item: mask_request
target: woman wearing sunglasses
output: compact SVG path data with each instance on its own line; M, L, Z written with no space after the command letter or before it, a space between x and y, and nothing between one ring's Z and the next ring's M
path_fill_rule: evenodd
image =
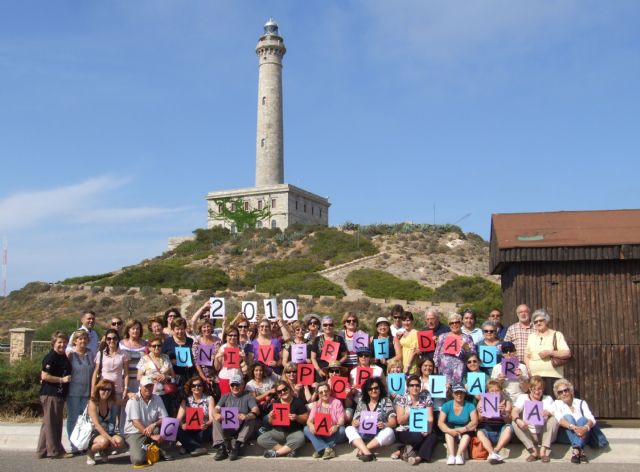
M267 421L273 428L261 434L257 439L258 444L265 449L264 458L286 457L296 457L296 451L304 445L305 439L303 429L308 419L308 413L305 402L301 399L294 396L288 383L280 380L274 389L278 399L270 405ZM289 415L284 415L283 405L289 405ZM278 423L287 423L274 425L274 421Z
M480 346L495 347L497 351L497 358L496 360L497 364L501 364L502 357L501 346L501 340L497 337L498 327L494 321L485 321L481 326L483 337L481 341L476 346L479 352ZM492 367L481 367L481 370L490 376L492 371Z
M320 458L327 460L336 457L335 448L336 444L342 443L346 440L344 424L345 424L345 416L343 406L339 399L332 397L330 386L323 382L318 385L317 390L319 400L311 406L307 424L304 429L304 433L307 438L312 443L314 450L313 458ZM325 426L328 430L328 435L318 435L316 428L315 419L318 414L328 415L329 421L318 422L318 426Z
M93 430L91 434L87 454L87 465L95 465L96 458L100 458L107 463L109 452L123 448L124 444L123 438L118 434L114 433L115 426L114 419L110 413L114 406L123 406L127 401L117 397L114 384L111 380L105 379L101 379L96 385L95 390L90 399L88 406L88 412L93 426Z
M465 361L468 355L476 352L475 345L470 335L465 335L462 331L462 316L456 313L451 313L448 317L450 332L439 337L434 356L436 367L441 374L446 376L447 382L450 385L462 383L466 372L466 365ZM455 354L448 354L444 352L444 347L452 343L454 337L461 339L461 345L457 345L459 351Z
M212 441L212 435L213 413L215 405L213 397L204 391L206 385L200 377L193 377L185 383L184 388L186 398L181 404L176 417L181 423L177 439L182 445L185 450L184 453L188 452L192 456L198 456L207 454L207 450L205 445ZM203 417L199 429L187 429L186 416L187 408L198 408L203 410ZM193 423L192 417L189 423ZM194 421L197 427L198 421Z
M566 379L563 378L558 380L554 383L554 393L557 399L554 403L555 417L559 424L558 443L571 444L573 451L570 461L575 464L588 463L588 459L584 452L584 447L588 444L592 430L596 423L596 420L591 411L586 401L574 397L574 388L572 383Z
M348 353L348 348L343 338L334 332L334 320L329 316L322 317L322 334L316 337L312 343L311 354L311 361L317 373L316 378L321 379L326 378L326 374L323 369L327 367L329 361L321 359L323 348L326 341L332 341L338 343L337 361L342 364L346 361Z
M209 319L205 319L200 325L198 331L198 335L195 339L192 347L193 359L198 359L199 357L202 346L212 347L212 354L214 358L223 341L214 334L214 325L213 321ZM214 393L214 383L216 376L216 372L214 366L200 365L196 363L195 367L199 377L205 383L205 391L208 393Z
M343 315L342 319L343 329L338 332L338 335L344 339L348 350L348 355L344 365L349 368L353 367L357 365L357 358L356 347L353 342L353 338L358 330L359 322L358 316L353 312L348 312Z
M175 389L175 375L171 361L168 355L162 354L162 348L163 344L161 336L154 336L149 339L148 345L149 353L141 358L137 367L137 377L139 383L143 376L147 376L153 379L154 384L153 393L160 396L166 409L170 402L170 398L167 392Z
M296 321L290 325L293 332L293 338L287 342L285 344L282 351L282 362L285 367L291 360L291 353L292 345L297 344L307 344L307 357L304 362L309 363L311 362L310 357L310 353L311 343L305 339L305 326L302 322Z
M272 346L274 355L273 360L266 364L265 365L278 373L282 372L282 357L281 353L282 349L282 342L281 338L273 336L271 322L265 318L258 323L258 334L252 341L252 345L254 357L259 360L259 351L261 346ZM285 328L281 328L278 324L278 329L288 333Z

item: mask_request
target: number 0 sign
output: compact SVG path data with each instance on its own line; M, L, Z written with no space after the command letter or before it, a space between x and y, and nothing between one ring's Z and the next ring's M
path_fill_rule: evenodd
M282 302L283 315L282 317L284 321L294 321L298 320L298 314L297 299L284 299Z
M242 301L242 311L249 322L253 322L256 321L257 315L257 302L253 301Z
M211 305L210 310L210 319L224 319L225 315L225 299L223 298L211 297L209 301Z

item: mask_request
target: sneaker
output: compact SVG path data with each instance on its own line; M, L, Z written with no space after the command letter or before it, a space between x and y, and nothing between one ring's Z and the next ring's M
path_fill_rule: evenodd
M266 450L264 453L264 457L267 458L274 458L278 457L278 456L277 452L271 449L270 450Z
M456 457L452 455L449 455L447 461L447 465L455 465L456 463Z
M240 455L240 449L241 447L237 442L234 447L233 446L229 452L229 459L230 461L234 461L238 459Z
M414 466L420 464L421 460L421 458L417 456L412 456L407 459L407 463L410 465Z
M96 465L96 463L95 459L91 453L88 453L87 456L86 460L86 464L90 466Z
M586 456L583 451L580 456L580 462L583 463L589 463L589 460L587 456Z
M455 465L464 465L465 462L462 456L458 455L456 456L455 457Z
M318 451L314 451L313 455L312 453L312 458L316 459L320 459L322 456L322 452Z
M576 464L580 464L580 456L577 454L573 454L570 459L571 463Z
M200 447L201 448L197 448L189 454L193 457L197 457L202 455L206 455L208 452L206 448Z
M226 459L228 456L228 452L226 447L221 445L222 446L219 446L217 451L215 455L214 456L214 460L216 461L220 461Z
M362 454L357 456L360 461L365 462L370 462L375 460L375 456L372 454Z
M164 460L165 461L173 461L175 458L171 453L164 451L161 450L161 456ZM105 463L107 459L107 458L105 455Z
M334 450L335 449L327 447L329 448L326 448L322 457L323 460L328 460L336 457L336 455Z
M184 447L180 447L178 452L179 452L180 455L185 455L189 452Z

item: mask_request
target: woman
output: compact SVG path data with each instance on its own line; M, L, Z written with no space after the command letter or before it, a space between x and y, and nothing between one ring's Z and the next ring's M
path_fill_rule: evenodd
M326 378L326 374L323 370L328 366L328 361L321 359L322 350L326 341L338 342L338 351L336 360L342 364L346 361L348 353L347 345L342 337L334 333L334 321L329 315L322 318L322 334L317 336L313 341L311 351L311 361L316 371L316 379L322 379Z
M213 414L215 405L213 397L204 391L206 384L201 378L196 376L189 379L184 385L185 399L182 401L176 417L181 423L181 427L178 432L177 440L181 443L185 450L193 457L207 454L206 444L212 442L212 434ZM187 408L199 408L203 410L203 420L199 429L187 429L187 424L185 424Z
M239 332L239 344L244 350L246 346L250 346L251 352L253 352L252 339L253 339L250 334L250 330L251 324L243 314L235 325ZM234 326L233 322L231 326Z
M404 331L399 331L396 337L399 341L401 348L401 355L405 374L415 374L417 371L417 366L414 365L414 361L420 354L418 343L417 331L413 327L414 320L413 313L406 311L402 313L402 326Z
M450 385L462 383L466 372L465 367L465 360L470 353L475 353L475 345L471 337L462 333L461 326L462 317L456 313L451 313L448 317L448 323L451 331L441 336L440 335L434 354L434 358L436 367L441 374L446 376L447 382ZM462 345L456 354L444 354L444 346L449 344L454 336L456 336L462 339Z
M502 356L501 349L501 342L497 335L498 329L496 325L493 321L485 321L482 326L483 339L475 345L480 353L479 348L482 346L495 347L497 351L497 356L496 360L497 364L501 363ZM491 375L492 367L482 367L481 370L490 376Z
M271 401L275 395L275 386L279 379L271 370L268 371L270 375L264 375L267 373L264 364L260 363L254 363L250 369L250 376L251 380L245 385L245 390L255 397L257 403L261 413L261 417L267 414Z
M107 379L101 379L96 385L95 390L92 395L88 407L88 411L93 427L88 448L86 461L87 465L96 465L96 455L101 455L105 463L108 459L109 451L115 451L122 448L125 444L123 438L118 434L114 434L115 426L114 419L110 413L115 407L122 407L126 401L117 397L114 382Z
M466 308L463 312L462 321L462 333L467 335L471 337L474 343L477 344L482 341L483 337L482 329L476 327L476 315L474 310L470 308Z
M43 421L40 431L37 449L37 458L57 458L71 457L73 454L67 454L62 444L63 414L65 399L68 393L71 380L72 366L65 353L69 337L63 331L57 331L52 334L51 343L52 348L42 361L40 396L40 400L43 410Z
M292 395L300 399L306 403L312 401L314 395L311 386L299 384L297 376L297 365L294 363L287 363L284 368L281 380L287 383L291 390Z
M273 360L265 364L277 372L281 372L282 362L281 356L282 346L281 340L272 336L270 320L264 319L258 323L258 334L255 339L252 340L252 347L254 355L254 358L260 361L259 350L261 346L272 346L273 350Z
M393 403L387 395L384 383L380 378L373 377L368 379L362 386L362 396L356 408L351 426L347 427L345 431L348 441L352 445L358 450L357 457L365 463L376 459L372 451L380 447L393 444L395 440L394 429L397 425L396 414L393 407ZM375 433L361 435L358 429L361 422L360 418L363 411L377 412L378 416Z
M475 406L471 403L465 401L466 390L463 384L456 384L452 387L453 395L453 400L450 400L443 405L439 417L438 425L441 431L444 433L448 456L447 465L464 465L464 452L470 444L471 437L477 426L478 422L478 418ZM456 449L456 441L459 441L458 447Z
M386 382L384 372L382 368L376 365L371 365L372 355L371 351L366 347L357 348L357 366L351 369L349 376L351 384L355 387L356 392L354 392L354 402L356 403L359 401L361 393L361 387L356 386L357 383L358 367L372 369L372 377L382 378L383 382Z
M257 439L258 444L265 449L264 458L287 457L296 457L296 451L304 445L305 441L303 428L308 419L308 412L304 401L294 396L289 385L284 380L277 383L275 390L278 399L278 403L289 405L288 425L273 425L275 412L273 410L273 405L271 405L267 418L268 422L271 426L271 429L261 434Z
M539 459L546 464L550 462L551 443L555 440L558 427L558 423L553 414L554 410L553 399L549 396L543 395L544 391L544 382L542 378L538 376L532 376L529 382L529 393L521 395L514 404L512 410L512 423L514 432L518 438L523 444L530 454L525 461L529 462L533 462ZM543 404L543 410L542 414L544 421L544 425L538 426L529 424L523 416L525 403L528 400L541 401Z
M206 318L200 325L198 329L199 334L193 343L192 350L194 360L199 358L201 346L212 346L212 358L214 358L222 343L222 340L213 334L214 330L214 324L212 320ZM196 363L195 368L199 377L205 384L205 392L214 394L214 389L216 373L214 366L200 365Z
M248 370L248 366L253 363L253 357L249 349L250 344L243 349L239 344L239 330L233 327L229 327L223 337L223 343L214 358L214 367L218 372L218 380L220 393L223 395L230 392L229 382L232 377L236 375L244 376L243 372ZM224 354L227 349L232 349L236 347L239 351L239 367L224 367Z
M160 337L163 344L168 336L164 332L164 320L162 316L157 316L149 319L148 324L149 334L150 332L149 338L153 337L158 336Z
M433 359L424 356L419 363L419 367L421 386L421 392L426 392L431 396L430 387L430 381L429 383L430 376L435 374L435 365ZM438 417L442 406L446 400L445 398L432 398L434 417L433 425L437 430Z
M193 339L187 336L187 321L183 318L174 318L171 324L172 336L166 339L162 347L162 353L168 356L172 363L176 382L177 390L175 394L166 394L171 400L167 409L169 416L175 417L179 403L182 398L182 388L187 379L191 378L194 374L195 370L193 366L178 365L177 358L177 348L187 348L190 357L192 355L193 343Z
M533 376L540 376L544 382L544 391L545 395L551 395L553 391L553 385L556 380L564 377L564 370L562 365L555 367L553 362L568 360L571 356L571 352L562 333L549 328L550 316L544 309L538 309L533 313L532 320L534 331L529 336L526 348L524 361L530 375Z
M74 332L72 337L74 345L73 351L69 352L68 357L72 367L71 378L67 400L67 432L69 439L73 431L79 415L82 414L88 403L91 391L91 381L94 368L93 361L93 355L88 349L89 338L86 330L78 330ZM72 444L72 454L75 454L79 452Z
M106 332L99 346L99 350L94 359L95 367L92 380L92 393L95 393L95 386L100 379L104 379L111 380L115 386L115 394L118 399L122 399L126 398L129 383L128 366L129 359L126 353L119 349L119 345L120 339L117 330L109 328ZM113 423L120 427L120 415L121 409L118 404L114 404L111 413L115 419Z
M172 322L176 319L182 318L180 311L176 308L171 308L166 310L163 316L163 332L167 338L171 337L173 334ZM185 326L186 329L186 323Z
M163 354L161 350L163 345L161 336L154 336L148 342L149 353L141 358L137 366L137 376L138 384L143 376L150 376L154 382L154 386L153 393L160 396L166 409L171 400L168 394L164 392L175 389L175 375L171 361L167 355Z
M140 360L147 350L147 342L142 338L143 334L143 328L142 323L138 320L128 320L124 328L124 338L119 342L119 347L122 352L126 353L129 359L128 366L129 377L128 388L128 392L137 393L139 388L137 377L137 366Z
M318 385L317 390L320 399L311 406L307 424L304 429L304 433L307 438L312 444L314 449L313 458L321 458L327 460L336 457L335 448L336 445L346 440L344 424L345 424L344 410L341 401L331 396L331 390L327 383L322 382ZM316 430L315 419L317 414L324 414L329 415L330 419L329 423L322 423L327 425L329 432L329 436L321 436L316 434Z
M307 357L304 362L306 363L310 363L310 349L311 343L306 341L305 336L305 328L303 323L297 321L290 325L292 330L294 334L292 339L285 344L282 351L282 365L285 366L291 361L291 349L294 344L303 344L307 345Z
M503 391L500 382L496 380L488 380L486 388L487 393L495 394L499 395L499 407L500 417L496 418L491 418L483 416L484 413L482 401L478 403L477 408L479 419L479 425L477 435L478 439L489 453L487 459L491 465L503 463L505 461L499 453L510 441L512 437L511 418L512 403Z
M310 314L304 317L303 321L306 327L307 331L305 335L305 340L310 343L320 334L320 330L321 320L319 316L315 314Z
M573 451L571 459L572 463L576 464L589 462L587 457L584 452L584 447L589 441L591 430L596 425L596 420L591 412L587 403L583 400L574 398L574 388L572 383L566 379L563 378L556 381L553 387L556 398L554 405L555 418L558 422L560 427L558 437L558 442L565 444L571 444Z
M422 391L420 378L416 375L410 375L407 379L407 393L396 398L395 407L398 426L396 430L397 441L401 444L400 448L391 455L391 459L403 459L412 465L416 465L423 461L427 462L431 461L437 440L437 436L433 429L433 402L428 392ZM430 426L428 433L409 431L411 409L426 409L427 419Z
M465 385L468 389L470 383L468 379L468 374L471 373L483 373L483 372L480 366L481 362L479 357L476 353L472 353L467 356L466 362L465 360L466 366ZM481 398L481 394L473 395L467 394L466 399L467 401L473 403L474 407Z
M370 341L370 348L374 351L374 340L387 339L388 341L388 358L375 358L375 364L386 370L387 363L392 359L393 359L400 355L401 349L400 343L398 339L391 335L389 319L380 316L376 321L376 334Z
M343 329L338 332L338 335L344 339L347 346L348 351L347 360L343 363L348 369L357 365L357 349L353 342L353 338L358 330L359 320L357 315L352 312L346 312L342 318Z

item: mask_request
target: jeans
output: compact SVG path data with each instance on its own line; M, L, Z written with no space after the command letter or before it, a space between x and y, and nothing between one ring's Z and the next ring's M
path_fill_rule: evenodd
M318 436L313 433L309 430L308 426L305 426L304 431L305 436L309 439L313 446L315 451L320 452L327 448L335 448L336 444L338 444L346 441L346 437L345 430L344 426L340 426L337 432L332 435L328 437L322 436Z
M84 411L88 403L89 397L79 396L67 396L67 434L69 439L73 431L78 418ZM74 452L77 450L72 444L71 448Z
M212 428L211 426L203 430L183 430L181 427L178 431L177 439L184 447L188 452L192 452L196 449L200 448L212 442Z
M573 448L578 448L582 449L588 442L590 432L583 437L579 437L575 432L569 429L561 427L558 436L558 442L565 443L570 443ZM577 420L571 415L566 415L562 418L571 424L578 426L583 426L588 424L588 418L582 417Z

